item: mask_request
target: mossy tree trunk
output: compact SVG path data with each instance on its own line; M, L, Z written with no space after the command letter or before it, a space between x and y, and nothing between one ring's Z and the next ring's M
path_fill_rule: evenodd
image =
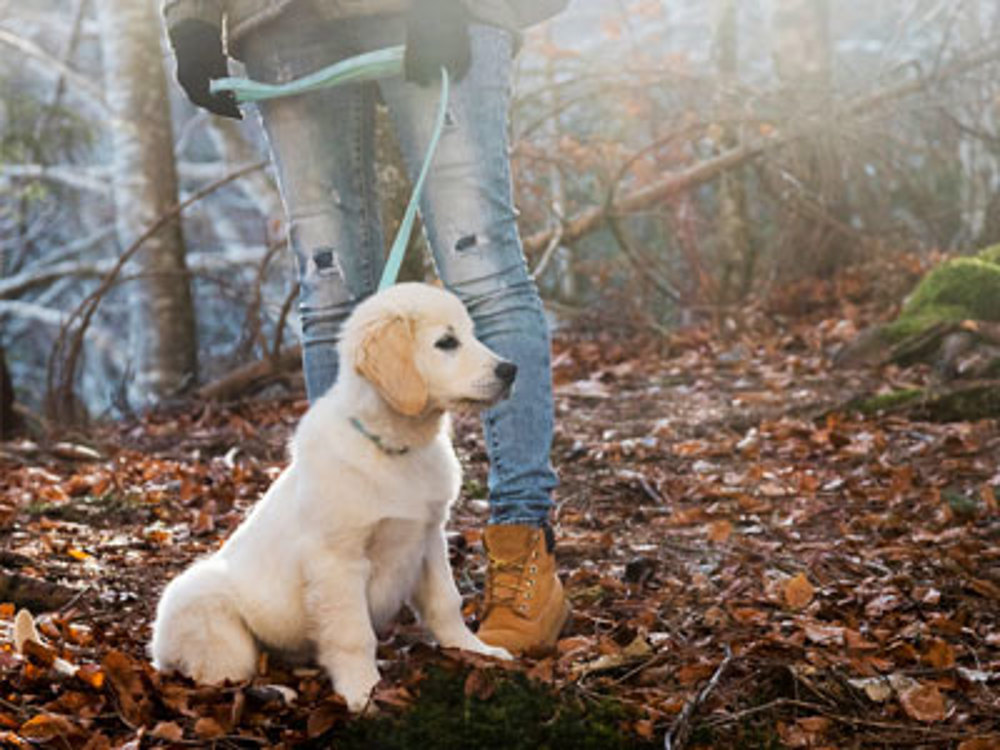
M983 380L927 389L910 389L856 399L845 405L844 410L857 411L867 415L882 414L904 414L910 418L938 422L969 421L1000 417L1000 380Z
M927 389L913 389L857 399L846 406L866 413L903 412L915 418L943 421L968 420L1000 416L1000 246L992 246L973 256L952 259L935 268L925 276L906 300L895 321L864 332L837 356L835 363L844 366L896 364L902 366L929 364L934 370L936 385Z

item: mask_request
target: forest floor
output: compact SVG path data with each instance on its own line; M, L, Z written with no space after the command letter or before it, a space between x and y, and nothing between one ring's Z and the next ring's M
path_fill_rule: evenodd
M7 599L34 602L43 645L12 646L16 606L0 606L0 742L16 746L87 747L658 747L679 748L859 747L1000 748L1000 425L994 421L934 424L893 416L860 417L835 408L862 393L926 382L931 374L918 370L836 371L829 356L875 315L863 304L838 303L852 290L833 286L798 292L820 300L810 312L746 311L734 325L684 329L666 335L638 325L602 325L597 311L556 336L554 365L558 424L553 459L562 478L557 516L558 556L574 609L556 654L508 665L431 648L418 627L405 616L380 645L381 683L374 697L375 717L352 720L320 671L265 661L253 682L209 689L153 671L145 655L156 598L165 583L193 559L217 547L283 466L286 440L306 405L299 397L193 407L44 444L0 443L0 559ZM456 444L467 472L463 496L452 517L452 560L471 622L485 564L478 539L486 516L484 447L476 418L456 422Z

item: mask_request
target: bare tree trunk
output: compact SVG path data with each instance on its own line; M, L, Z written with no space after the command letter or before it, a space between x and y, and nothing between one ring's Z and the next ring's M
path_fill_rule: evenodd
M553 249L557 277L556 284L559 299L574 305L578 300L578 280L573 254L562 244ZM563 221L565 216L566 192L562 174L558 165L553 161L549 167L548 177L551 189L552 209L558 221ZM557 65L554 56L546 55L544 62L545 83L548 88L548 105L552 113L559 113L561 104L560 95L556 77ZM546 134L553 145L559 143L562 131L560 114L555 114L546 122ZM555 47L554 29L551 23L544 28L546 43Z
M97 0L101 32L105 82L114 119L112 129L114 154L113 181L118 241L124 248L178 200L177 182L166 81L158 15L153 0ZM130 285L129 355L136 374L127 394L131 405L146 408L193 383L197 368L195 317L180 222L175 220L166 223L136 256L134 271L142 275L140 280Z
M773 19L774 61L779 78L786 87L792 87L798 96L815 99L826 97L830 90L832 63L829 0L777 0Z
M720 253L719 302L724 304L738 301L749 291L754 271L755 259L747 225L745 180L744 170L736 169L721 176L719 188ZM715 24L713 44L713 56L719 79L719 96L716 104L719 121L723 123L719 140L721 151L728 151L740 145L740 135L734 123L739 121L738 101L739 75L739 55L738 0L715 0Z
M995 187L1000 181L1000 149L995 138L983 138L980 134L995 134L998 130L995 91L982 86L978 96L969 98L968 102L956 104L954 115L968 126L972 132L960 132L957 139L958 161L962 168L962 177L959 182L961 227L956 244L961 247L990 245L1000 239L1000 198ZM957 23L962 49L974 49L988 43L991 36L988 10L982 2L969 2L956 10L961 14Z
M0 345L0 440L6 440L13 436L17 423L17 418L14 409L14 399L13 384L6 363L5 350Z
M773 19L774 61L780 82L782 98L787 106L784 115L790 124L811 120L827 128L812 141L788 152L790 158L780 167L794 179L787 195L789 212L783 222L790 229L785 247L779 253L778 263L781 269L793 275L802 274L824 276L850 261L856 248L830 227L837 222L846 223L845 178L839 155L837 125L833 120L832 49L829 0L777 0Z

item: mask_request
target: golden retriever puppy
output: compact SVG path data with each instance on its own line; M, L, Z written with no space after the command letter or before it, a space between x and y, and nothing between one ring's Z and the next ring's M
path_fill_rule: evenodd
M446 412L452 408L486 408L508 395L517 370L474 338L472 321L456 296L430 285L399 284L362 302L346 322L339 348L341 370L336 385L309 408L291 440L291 462L226 543L214 554L193 564L167 586L158 604L151 647L154 664L160 670L177 670L204 684L248 679L256 673L259 645L281 651L313 653L353 712L364 708L379 677L376 665L376 634L407 602L440 644L508 659L506 650L488 646L467 629L460 612L460 597L452 576L443 529L461 485L461 471L451 443Z

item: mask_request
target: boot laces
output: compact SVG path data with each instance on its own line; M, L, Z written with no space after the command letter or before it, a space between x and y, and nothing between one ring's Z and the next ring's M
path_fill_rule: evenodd
M529 590L531 586L525 584L525 572L531 554L512 560L499 560L491 556L487 584L487 600L489 607L498 606L512 605L521 594Z

